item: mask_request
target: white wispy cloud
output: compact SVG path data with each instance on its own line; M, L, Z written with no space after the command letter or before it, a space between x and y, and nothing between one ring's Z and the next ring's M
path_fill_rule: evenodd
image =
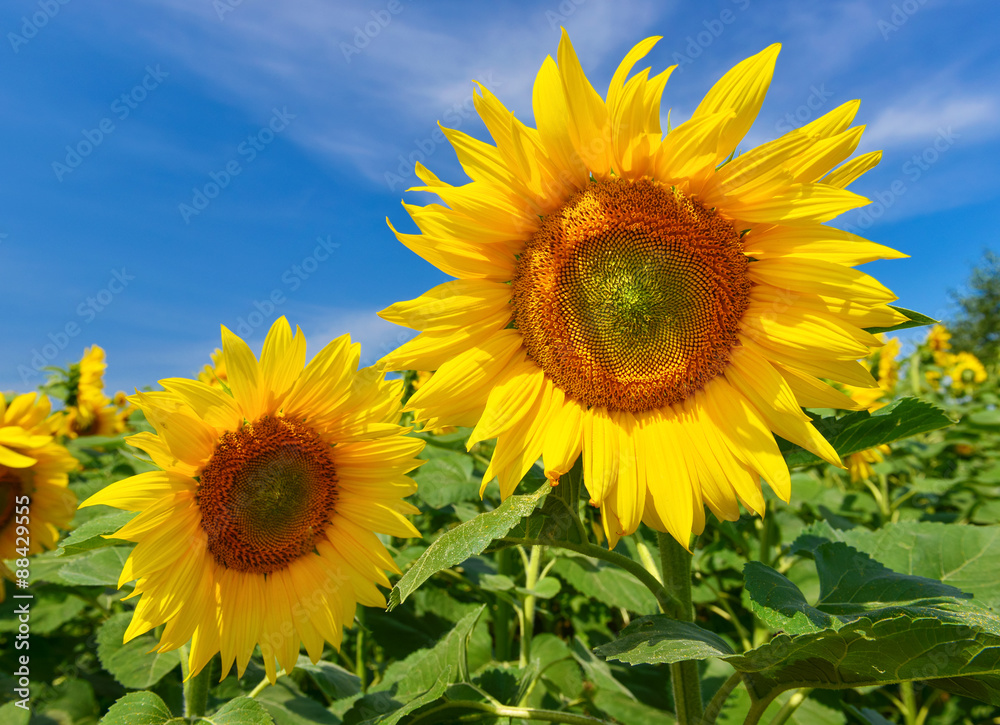
M959 92L951 96L936 94L930 97L915 93L911 93L897 100L880 112L865 133L866 145L882 148L901 145L911 145L915 140L922 141L934 138L939 131L951 129L956 132L980 131L992 136L998 131L995 120L1000 109L1000 97L994 94Z

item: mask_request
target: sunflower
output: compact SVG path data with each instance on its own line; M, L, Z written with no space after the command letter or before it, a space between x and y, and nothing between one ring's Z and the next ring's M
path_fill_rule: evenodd
M926 339L925 344L931 351L935 364L941 367L945 367L948 363L948 356L951 349L950 339L952 337L944 325L936 324L931 328Z
M960 396L972 391L974 387L986 381L988 377L986 369L974 354L967 352L960 352L949 356L948 364L949 368L947 374L951 381L950 389L953 394Z
M872 465L884 461L884 457L892 452L888 445L882 444L882 445L852 454L848 458L848 468L851 480L854 482L872 478L875 474Z
M899 363L897 359L900 349L900 342L898 338L891 338L878 350L869 355L866 362L878 376L878 388L863 388L845 385L852 399L861 407L872 413L885 406L892 400L899 377ZM876 447L853 453L848 456L847 465L850 476L853 482L874 477L872 464L882 462L891 451L889 445L883 444Z
M496 448L483 483L496 477L505 498L540 456L553 483L580 457L592 505L600 507L610 546L644 522L685 544L704 527L706 505L720 519L735 520L741 503L763 514L762 475L783 500L790 496L790 475L774 439L774 432L838 466L841 460L799 406L853 408L857 405L822 379L873 388L876 382L857 360L882 343L861 328L896 325L905 318L887 306L896 296L853 266L876 259L906 256L823 223L868 201L844 188L880 160L878 151L841 164L855 150L863 128L850 126L859 102L848 102L807 125L728 161L755 118L769 85L779 48L776 43L735 66L708 92L688 121L661 135L659 101L672 68L650 78L649 69L628 75L660 38L648 38L630 51L613 76L605 99L591 86L564 31L556 60L546 58L533 85L534 129L517 119L481 84L474 103L496 145L485 143L456 130L443 129L472 183L453 186L417 164L422 191L435 193L444 204L404 205L422 234L395 233L403 244L455 279L381 312L383 318L422 332L381 361L387 369L437 370L407 404L426 425L475 425L469 444L496 437Z
M131 412L131 408L119 406L105 395L103 377L106 368L105 351L96 344L85 350L80 362L71 366L70 373L71 392L64 413L60 432L67 437L114 435L125 431L125 421Z
M211 355L211 364L206 364L198 374L198 380L212 386L220 387L224 384L226 384L228 379L221 349L216 348Z
M77 467L77 462L62 445L53 441L60 422L59 416L50 415L51 405L47 397L30 392L16 397L9 403L0 393L0 561L17 559L55 547L59 537L59 529L67 528L76 510L76 496L68 487L68 473ZM6 578L13 578L9 569L0 562L0 571ZM0 582L0 602L4 596L3 586Z
M110 485L84 502L141 512L112 537L137 542L121 574L120 585L136 579L135 595L141 595L124 641L164 624L158 652L173 650L190 641L190 674L198 673L215 653L221 651L224 678L235 660L241 677L258 642L270 682L276 681L275 659L288 672L294 667L302 641L314 663L321 657L325 640L339 649L343 628L353 622L356 604L385 607L385 599L376 585L390 585L384 570L400 572L375 532L401 537L420 536L405 516L418 510L402 499L417 489L407 473L421 463L413 457L424 445L399 425L402 380L387 381L371 368L358 370L359 348L346 335L328 344L307 366L305 336L280 317L267 335L259 362L244 341L222 327L223 359L230 372L227 391L196 380L174 378L161 381L165 392L137 393L133 398L157 432L132 435L127 441L146 452L162 470L144 473Z

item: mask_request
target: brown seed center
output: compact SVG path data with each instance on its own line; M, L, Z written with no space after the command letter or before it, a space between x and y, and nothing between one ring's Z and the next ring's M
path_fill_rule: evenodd
M585 404L615 410L642 411L681 401L722 372L737 341L738 323L749 302L748 261L733 225L678 191L647 181L594 181L544 221L519 258L513 275L514 323L521 332L529 355L565 393Z
M337 501L337 477L331 449L309 426L281 417L264 417L235 432L227 432L220 438L209 462L201 473L197 494L203 528L208 536L208 548L219 565L244 572L266 573L284 568L299 557L312 551L317 540L323 536Z

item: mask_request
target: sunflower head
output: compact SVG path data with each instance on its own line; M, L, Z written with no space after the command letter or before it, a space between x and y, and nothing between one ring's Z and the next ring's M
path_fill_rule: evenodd
M86 349L80 361L70 366L68 377L69 393L63 413L60 433L69 438L81 436L106 436L119 434L125 430L125 422L131 411L125 404L124 397L120 403L117 394L114 401L105 395L103 377L106 369L105 352L101 347L94 345Z
M845 188L880 160L878 151L850 159L863 128L851 125L859 103L850 101L803 127L741 154L735 153L763 103L780 47L775 44L738 64L710 89L689 119L662 134L660 102L671 71L633 70L660 38L645 39L626 55L603 95L590 84L564 31L556 57L543 61L533 89L534 128L519 120L487 89L479 85L473 99L493 143L444 128L471 183L451 185L418 164L419 190L436 194L444 204L404 205L421 233L396 233L402 243L455 279L381 313L384 318L422 332L381 361L389 369L437 370L407 403L425 426L474 426L469 445L495 436L497 444L483 484L496 477L506 497L540 456L554 482L582 456L585 481L611 546L643 521L686 545L703 526L705 505L722 520L739 517L739 504L763 514L762 477L787 501L791 480L774 438L775 433L840 466L840 459L800 406L857 409L858 404L825 381L881 390L859 359L883 344L863 328L892 326L906 319L887 305L895 295L854 266L877 259L906 256L825 224L836 216L868 202Z
M8 403L0 393L0 561L18 558L17 534L18 522L27 506L29 554L56 547L60 529L67 529L76 511L76 496L68 487L68 473L79 466L66 448L53 440L60 421L59 415L50 415L51 405L47 397L29 393L15 397ZM3 588L0 582L0 602L3 597Z
M325 641L339 648L343 628L351 626L356 605L386 606L377 585L389 586L385 571L400 572L375 532L406 538L420 535L406 517L418 510L402 499L417 489L407 474L422 462L415 458L424 442L403 435L409 430L399 425L402 381L387 381L372 369L358 369L359 346L345 336L330 343L307 365L305 336L281 318L270 328L259 361L244 342L224 327L220 364L229 372L226 388L203 381L174 378L161 381L164 392L137 393L132 399L157 431L130 436L129 443L145 451L161 469L111 484L82 505L104 504L141 513L113 536L137 543L122 572L120 585L136 579L135 592L141 595L125 640L165 624L158 651L173 650L191 640L190 671L197 674L215 653L221 651L224 677L235 660L241 676L256 645L260 645L269 679L274 682L277 662L289 672L295 665L301 642L315 663L322 654Z
M225 364L221 349L216 348L211 354L211 364L206 364L198 374L198 380L212 386L220 387L225 384L227 380L227 376Z
M947 376L951 379L951 391L957 395L963 395L985 382L988 377L987 371L981 362L974 354L967 352L960 352L954 355L949 355Z

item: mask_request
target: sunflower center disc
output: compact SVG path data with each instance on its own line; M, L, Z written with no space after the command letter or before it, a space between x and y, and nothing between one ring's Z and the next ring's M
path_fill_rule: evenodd
M513 277L514 322L522 334L528 354L564 392L583 403L612 410L642 411L681 401L722 372L737 341L738 324L749 303L748 261L733 225L676 190L647 181L596 181L570 198L560 210L546 217L518 260Z
M23 494L22 480L20 475L15 470L0 466L0 530L1 532L14 517L17 498Z
M227 432L221 437L209 462L201 473L197 496L203 527L208 536L208 547L218 564L243 572L266 573L283 568L299 557L313 550L315 541L323 534L337 500L337 478L329 447L307 426L285 418L264 417L236 432Z

